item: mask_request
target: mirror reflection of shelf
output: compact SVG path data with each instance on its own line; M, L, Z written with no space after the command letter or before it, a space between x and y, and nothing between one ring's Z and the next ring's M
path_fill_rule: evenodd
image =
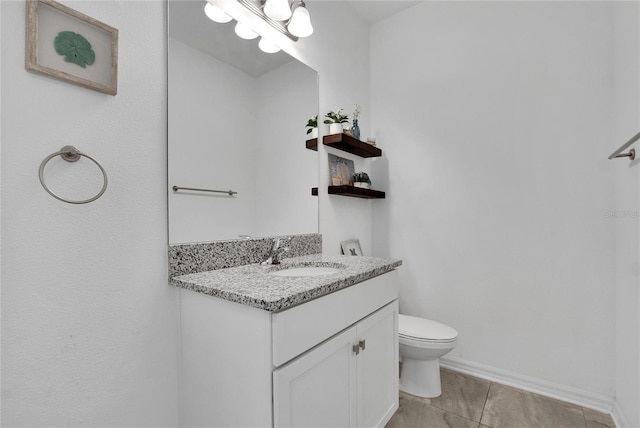
M317 151L318 140L317 138L314 138L306 140L306 148L315 151Z
M337 186L328 186L328 194L338 195L361 198L368 199L385 199L385 192L371 189L361 188L353 186L343 185ZM313 187L312 190L312 195L317 197L318 193L318 188Z

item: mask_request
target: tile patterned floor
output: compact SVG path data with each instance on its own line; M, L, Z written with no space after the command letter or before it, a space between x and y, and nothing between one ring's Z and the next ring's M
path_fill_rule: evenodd
M443 394L439 397L428 400L400 392L400 407L385 428L563 428L616 428L611 416L578 406L451 371L442 369L441 373Z

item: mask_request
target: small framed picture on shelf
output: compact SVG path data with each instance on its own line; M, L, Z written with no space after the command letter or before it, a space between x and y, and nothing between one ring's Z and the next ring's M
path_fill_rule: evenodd
M117 95L118 38L117 29L52 0L27 0L26 7L27 19L25 67L28 71L50 77L110 95Z
M349 159L343 158L332 154L328 154L329 167L330 171L331 184L335 186L344 185L353 185L353 176L355 171L354 166L354 161Z
M358 238L353 240L341 241L342 252L344 255L353 256L363 256L362 252Z

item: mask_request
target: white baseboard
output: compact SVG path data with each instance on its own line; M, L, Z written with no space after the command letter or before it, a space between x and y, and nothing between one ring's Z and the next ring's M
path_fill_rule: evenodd
M613 409L612 407L611 415L613 419L616 426L621 428L625 427L629 427L628 423L627 423L623 414L617 402L614 402Z
M491 381L549 397L612 415L617 427L626 427L620 411L614 407L614 398L599 394L589 392L518 374L497 368L452 357L444 357L440 359L441 367Z

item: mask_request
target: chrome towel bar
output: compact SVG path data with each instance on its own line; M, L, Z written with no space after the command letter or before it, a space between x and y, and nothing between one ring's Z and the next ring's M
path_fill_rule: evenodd
M620 147L609 156L608 159L611 159L625 157L629 157L631 161L635 159L635 149L631 149L628 153L621 153L625 150L638 140L640 139L640 132L639 132Z
M228 196L232 196L239 193L231 190L225 191L221 190L217 190L203 189L195 188L179 187L174 185L172 188L173 191L176 192L180 190L197 191L205 192L220 193L224 193L230 195Z

